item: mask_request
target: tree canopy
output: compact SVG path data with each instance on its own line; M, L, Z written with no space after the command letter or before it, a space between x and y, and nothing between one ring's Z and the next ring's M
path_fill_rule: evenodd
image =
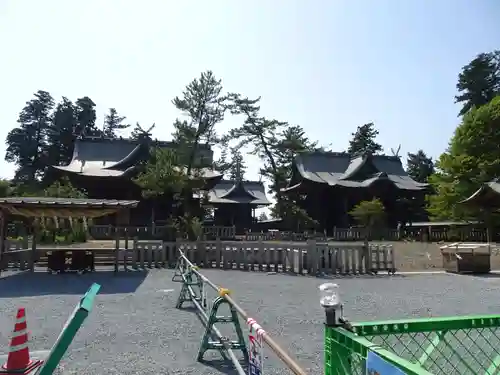
M230 164L228 171L228 177L232 180L243 181L245 176L246 166L243 155L240 150L236 149L232 149L232 156Z
M181 209L175 212L186 222L205 210L204 200L192 198L203 195L204 187L199 176L201 166L212 167L224 173L227 179L243 180L246 172L245 154L251 154L260 158L260 175L267 180L269 191L276 198L276 204L271 210L271 216L289 221L292 226L314 225L314 221L300 205L301 198L291 193L283 194L283 188L287 187L295 156L304 151L323 150L316 141L309 139L303 127L262 115L260 107L261 97L251 99L239 93L225 93L221 80L210 71L205 71L188 83L181 94L171 101L180 114L173 124L172 139L177 148L173 150L151 148L151 157L134 181L143 189L144 196L173 196ZM456 102L461 104L462 120L450 141L448 149L435 162L421 149L407 155L407 174L418 182L429 182L432 188L427 199L429 212L436 218L455 219L475 215L457 203L468 196L484 182L500 177L500 125L499 121L500 105L500 51L478 54L471 62L463 67L458 75ZM16 126L7 135L5 160L14 164L16 168L14 180L3 187L4 194L29 194L42 191L58 194L63 187L75 196L85 193L71 190L70 181L54 181L57 177L48 166L68 164L72 158L74 141L79 137L92 136L116 138L129 129L133 140L151 140L155 125L142 127L138 122L131 128L123 114L111 106L101 127L96 124L96 104L90 97L84 96L73 101L64 96L58 102L48 92L40 90L22 107ZM347 148L349 154L381 154L384 148L377 140L379 133L373 122L357 126ZM219 126L229 114L240 119L241 123L224 134ZM208 147L221 149L220 158L208 166ZM404 207L419 205L419 213L424 211L423 198L408 200Z
M432 158L427 156L425 152L421 149L414 153L408 153L407 162L407 172L410 177L414 180L423 183L427 183L429 178L434 172L434 164Z
M456 103L463 103L459 116L464 115L474 107L479 107L488 103L496 96L500 94L500 50L488 53L482 53L478 55L468 64L463 67L458 77L458 82L456 86L459 93L455 98Z
M127 118L124 116L120 116L115 108L110 108L108 114L105 116L103 132L104 136L109 138L113 138L117 137L117 132L126 129L131 126L128 124L124 124L123 121Z
M436 164L436 173L431 176L429 180L436 193L429 196L429 211L434 217L442 219L457 219L469 217L474 213L457 203L471 195L482 183L490 181L500 176L500 112L500 95L490 102L478 108L474 108L464 115L462 122L456 129L447 149L439 158Z
M352 138L350 142L349 141L348 153L353 154L363 153L374 154L381 152L383 148L380 144L376 142L376 138L379 134L379 131L375 127L374 123L368 123L357 127L356 132L352 133Z

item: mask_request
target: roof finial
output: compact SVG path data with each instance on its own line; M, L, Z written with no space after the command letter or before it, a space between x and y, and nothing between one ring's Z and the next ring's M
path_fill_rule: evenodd
M241 173L241 168L240 161L238 158L236 165L236 183L241 183L242 178L240 171Z

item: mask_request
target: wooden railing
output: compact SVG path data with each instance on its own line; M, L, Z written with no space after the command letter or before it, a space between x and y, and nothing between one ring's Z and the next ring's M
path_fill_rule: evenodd
M117 235L120 237L136 238L144 240L153 239L160 239L168 237L175 237L175 228L171 226L128 226L116 227L109 225L95 225L88 228L91 237L96 240L113 240ZM203 226L203 235L208 239L214 239L218 238L223 239L235 239L235 227L215 226Z
M369 240L392 241L402 241L407 240L429 242L453 242L457 241L480 242L487 242L487 234L485 229L473 228L458 228L440 227L436 228L422 227L414 227L401 230L393 229L388 229L374 230L368 233ZM361 228L336 228L328 234L307 232L301 233L296 233L280 231L273 231L261 233L254 233L250 232L245 235L244 239L248 241L305 241L309 239L314 239L322 241L338 241L342 242L355 241L363 241L367 233L365 229ZM500 242L500 231L493 233L493 241Z
M390 229L374 230L368 233L368 238L372 240L380 240L391 241L408 240L430 242L465 241L482 242L487 242L487 229L464 227L453 228L451 227L430 227L410 227L399 230L395 229ZM335 228L332 235L329 239L335 241L361 241L365 238L366 230L362 228L351 228L345 229ZM500 233L493 233L493 241L500 240Z
M115 248L49 248L37 249L35 257L30 249L10 250L4 253L1 270L8 268L30 269L32 265L47 267L48 263L47 255L56 252L82 251L95 253L94 266L114 266L116 271L120 269L131 269L172 268L176 263L178 255L177 249L181 249L191 261L203 268L273 272L284 272L313 275L326 274L364 274L382 271L395 272L394 252L391 245L382 245L344 244L340 246L322 242L310 241L305 243L287 242L208 241L190 242L179 241L175 242L151 241L134 240L125 242L125 248L120 248L120 241L115 241Z

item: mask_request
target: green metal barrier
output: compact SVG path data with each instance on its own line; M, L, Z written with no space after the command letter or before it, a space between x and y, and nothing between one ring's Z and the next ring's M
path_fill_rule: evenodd
M500 315L486 315L482 316L474 316L401 320L359 323L349 323L325 327L325 375L366 374L366 358L370 350L386 361L394 365L406 374L417 375L429 374L440 375L458 374L463 375L491 375L500 374Z
M81 299L66 322L60 334L52 348L49 355L40 369L37 375L50 375L54 372L80 328L92 309L95 298L100 289L100 285L95 282Z

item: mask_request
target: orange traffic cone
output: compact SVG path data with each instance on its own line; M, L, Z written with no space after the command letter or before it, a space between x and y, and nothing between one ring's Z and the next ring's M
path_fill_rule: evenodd
M31 360L28 345L28 335L25 308L19 308L17 313L15 326L6 363L0 368L0 374L4 375L9 374L28 374L39 367L44 362L40 360Z

